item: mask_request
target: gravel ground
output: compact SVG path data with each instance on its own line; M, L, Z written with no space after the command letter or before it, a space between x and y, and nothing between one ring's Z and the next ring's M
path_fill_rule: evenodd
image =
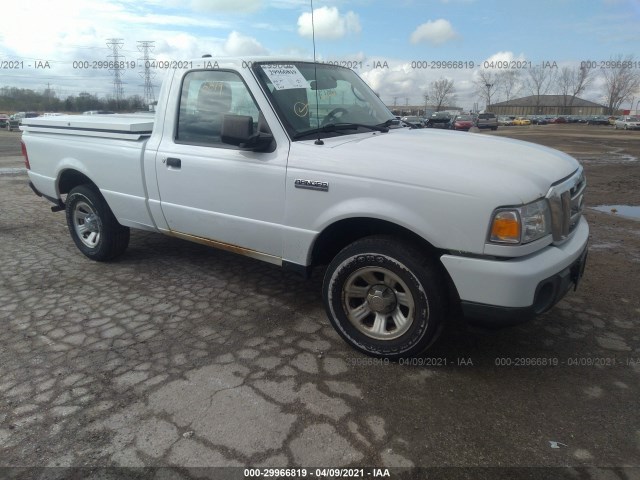
M268 264L156 234L133 232L129 251L115 263L94 264L79 253L68 235L63 213L51 213L48 203L30 192L20 156L19 133L0 132L0 399L0 468L0 478L71 478L71 471L53 468L22 470L15 467L83 467L75 478L121 478L128 475L150 478L245 478L241 469L204 470L200 467L329 467L358 466L391 468L392 478L513 478L640 478L640 286L640 222L588 209L591 234L587 271L579 288L546 314L522 326L491 332L471 328L453 319L420 366L378 363L349 349L334 332L324 314L320 297L321 271L307 282ZM587 207L608 204L640 205L640 132L616 132L606 127L578 125L506 127L487 134L517 138L556 147L577 157L585 166L588 183ZM116 470L112 467L162 467L149 470ZM519 359L546 365L515 367Z

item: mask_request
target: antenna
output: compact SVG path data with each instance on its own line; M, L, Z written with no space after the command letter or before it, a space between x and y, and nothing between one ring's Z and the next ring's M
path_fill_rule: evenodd
M315 83L316 87L315 91L316 99L316 115L318 123L318 128L320 127L319 110L319 96L318 91L317 70L316 57L315 34L314 17L313 0L310 0L311 6L312 35L313 47L314 76ZM318 129L318 138L314 143L317 145L323 145L324 143L320 137L320 132Z

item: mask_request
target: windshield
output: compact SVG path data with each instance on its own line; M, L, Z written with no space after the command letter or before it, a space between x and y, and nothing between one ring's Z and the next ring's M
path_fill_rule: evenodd
M253 70L265 91L270 97L291 138L304 138L306 133L317 133L318 129L325 128L321 132L323 137L352 133L364 126L377 126L396 118L370 88L350 69L327 64L315 64L308 62L266 62L254 64ZM350 131L343 129L330 130L331 125L359 124Z

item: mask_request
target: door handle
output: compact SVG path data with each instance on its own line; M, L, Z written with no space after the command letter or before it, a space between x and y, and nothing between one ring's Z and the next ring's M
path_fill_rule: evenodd
M169 158L166 159L166 164L168 167L172 167L178 169L182 168L181 167L181 160L182 159L169 157Z

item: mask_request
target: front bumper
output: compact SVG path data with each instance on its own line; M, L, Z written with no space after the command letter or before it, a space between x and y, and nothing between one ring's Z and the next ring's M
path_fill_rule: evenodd
M500 326L520 323L551 308L580 280L586 260L589 229L586 220L582 217L571 238L561 245L555 246L551 245L533 254L522 257L502 260L446 255L442 256L441 260L457 289L464 315L475 323L491 326Z

